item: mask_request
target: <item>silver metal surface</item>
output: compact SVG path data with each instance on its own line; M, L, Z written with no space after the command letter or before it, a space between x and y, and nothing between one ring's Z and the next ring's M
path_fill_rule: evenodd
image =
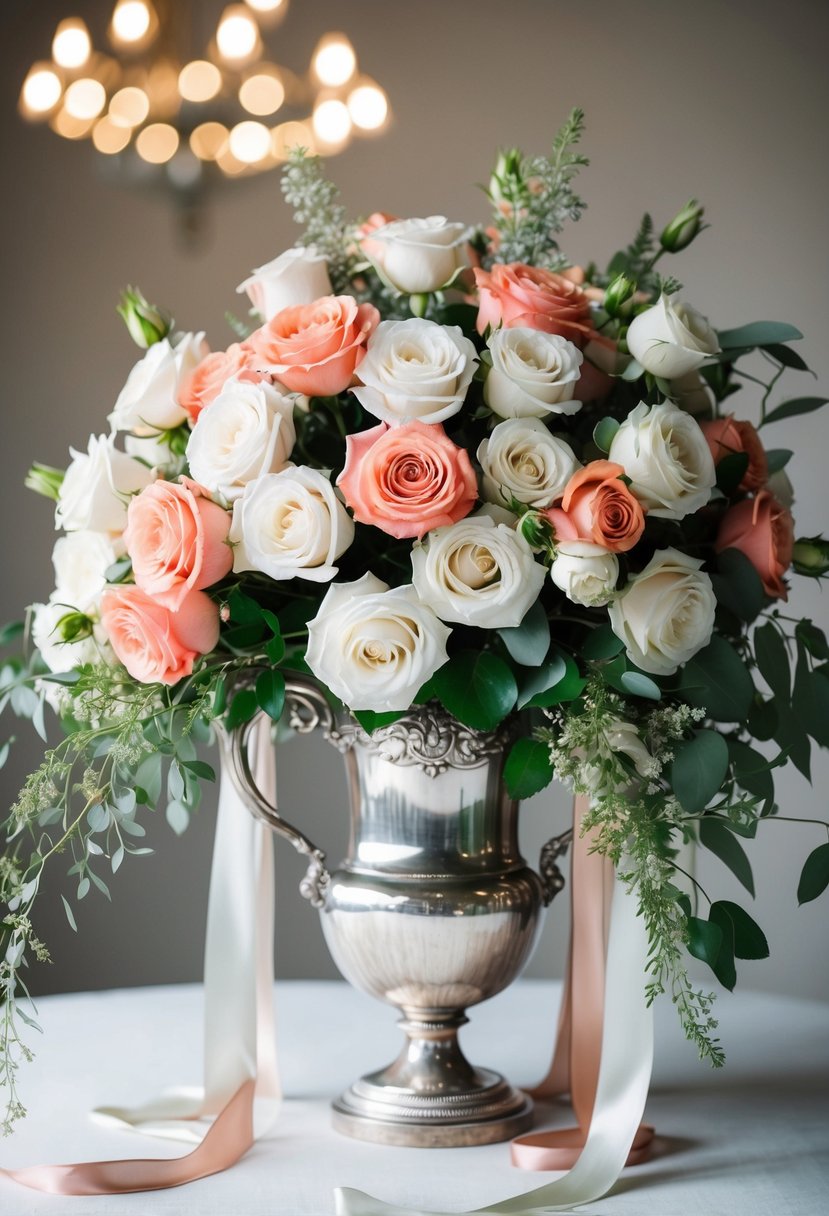
M548 843L542 853L543 879L526 865L517 845L517 803L507 796L502 778L505 753L516 729L514 722L492 733L480 733L463 726L438 706L416 707L393 724L368 735L353 719L335 720L319 689L300 678L289 683L288 703L301 731L318 727L345 756L351 808L351 835L347 857L330 875L325 868L323 853L270 806L253 784L247 753L250 724L225 746L233 778L250 809L312 860L302 890L320 910L323 930L334 961L351 984L401 1010L405 1043L397 1061L353 1084L334 1104L334 1126L349 1135L388 1143L436 1146L479 1144L509 1138L531 1125L532 1102L496 1073L473 1067L463 1055L456 1035L466 1020L465 1009L500 992L520 973L536 941L541 910L564 884L556 862L567 846L566 833Z

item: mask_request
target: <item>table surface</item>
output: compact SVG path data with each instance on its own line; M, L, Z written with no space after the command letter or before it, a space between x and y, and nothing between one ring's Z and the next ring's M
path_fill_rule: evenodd
M740 991L719 998L720 1035L729 1057L725 1069L712 1071L682 1038L670 1003L657 1003L657 1059L647 1114L659 1136L657 1155L648 1164L627 1170L610 1195L579 1210L587 1213L668 1216L812 1216L829 1210L829 1005ZM401 1040L393 1010L338 982L282 982L276 987L280 1062L286 1098L275 1127L231 1170L181 1188L144 1195L70 1199L43 1195L0 1178L0 1212L15 1216L45 1213L106 1216L195 1213L211 1216L332 1216L335 1186L359 1187L390 1202L451 1210L482 1206L540 1185L553 1175L514 1170L505 1144L465 1149L402 1149L356 1142L334 1133L329 1124L329 1100L358 1076L395 1057ZM85 1115L94 1105L139 1103L168 1085L200 1083L202 992L199 985L182 985L57 996L39 1001L43 1034L34 1063L22 1067L20 1079L29 1116L2 1146L3 1166L127 1156L176 1156L184 1146L97 1126ZM545 1072L554 1031L560 984L525 980L474 1011L461 1039L472 1061L500 1069L515 1083L531 1084ZM570 1125L569 1111L545 1103L538 1126Z

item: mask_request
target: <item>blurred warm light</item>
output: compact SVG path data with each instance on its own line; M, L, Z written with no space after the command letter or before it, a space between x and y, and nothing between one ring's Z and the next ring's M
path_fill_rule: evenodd
M112 34L115 40L126 44L141 43L150 32L153 20L153 11L146 0L119 0L113 13L111 26Z
M250 166L238 160L233 154L228 146L222 149L216 158L216 163L222 172L229 176L236 176L247 170Z
M103 109L106 103L106 91L100 82L92 78L82 78L71 83L66 91L64 103L67 114L73 118L84 121L88 121L97 117Z
M63 105L50 119L50 125L60 135L68 139L77 140L84 138L89 134L95 119L80 119L70 114Z
M293 149L300 147L305 148L312 155L317 150L313 132L310 126L304 122L291 121L282 123L276 126L271 133L272 150L275 157L280 160L284 160L289 157Z
M242 106L250 113L261 116L273 114L281 107L285 98L285 89L275 69L263 70L267 64L248 75L239 88L239 99Z
M199 125L191 133L189 141L192 152L201 160L215 160L228 142L228 130L222 123L210 121Z
M258 13L265 14L271 14L275 13L280 9L286 6L285 0L246 0L247 5L252 9Z
M110 155L118 153L126 147L131 137L131 128L127 125L117 125L113 120L110 114L99 119L93 128L92 135L93 144L99 152Z
M150 104L149 98L143 90L132 86L128 86L117 91L109 102L108 116L112 125L122 130L128 130L143 123L149 114ZM128 134L125 143L130 139Z
M348 108L341 100L330 98L319 103L315 108L313 114L313 129L318 139L324 143L334 145L339 144L347 140L351 132L352 123Z
M52 54L56 64L68 69L75 69L84 65L88 59L91 51L91 40L85 23L79 18L68 18L61 21L58 26L52 42Z
M140 156L149 163L156 164L162 164L170 160L177 150L179 143L179 136L175 128L165 123L154 123L140 130L136 142L136 148Z
M347 102L349 114L353 123L362 130L375 131L383 127L388 115L388 102L385 92L374 82L361 84L349 94Z
M251 121L243 121L231 129L229 137L229 151L240 162L247 165L252 164L263 159L269 154L271 147L271 137L269 129L262 123Z
M181 95L185 100L197 103L205 102L211 99L220 91L222 83L221 73L215 65L205 60L194 60L183 67L178 77L178 89Z
M61 79L51 66L36 63L30 70L22 87L20 99L22 107L27 116L43 117L56 106L61 97L63 88Z
M217 29L216 41L219 52L226 59L235 61L248 59L257 48L259 40L258 28L254 19L242 4L234 4L224 10Z
M166 58L154 62L147 75L145 89L151 99L151 106L154 118L161 120L173 120L179 111L181 102L178 83L180 69L175 62Z
M312 61L313 70L321 83L327 86L336 87L345 84L352 76L356 67L356 56L351 44L344 34L327 34L319 43L315 51Z

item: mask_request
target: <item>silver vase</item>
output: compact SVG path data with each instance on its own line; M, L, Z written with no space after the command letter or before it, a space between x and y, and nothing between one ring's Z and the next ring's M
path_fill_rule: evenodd
M304 734L317 728L344 754L349 780L352 831L348 854L337 870L327 871L324 853L262 797L253 781L246 748L253 722L226 741L226 756L238 790L251 810L310 859L300 890L320 912L327 944L340 971L354 986L399 1008L406 1041L398 1058L385 1068L357 1080L334 1104L334 1126L350 1136L398 1145L451 1146L482 1144L511 1138L532 1124L532 1101L495 1072L469 1064L456 1037L466 1020L465 1009L500 992L519 974L535 945L542 909L564 885L557 859L569 843L569 832L550 841L541 852L540 875L526 865L517 844L517 803L507 796L502 779L505 751L516 729L513 722L492 733L473 732L436 705L415 708L392 724L367 734L353 719L336 719L320 689L300 677L288 683L290 725Z

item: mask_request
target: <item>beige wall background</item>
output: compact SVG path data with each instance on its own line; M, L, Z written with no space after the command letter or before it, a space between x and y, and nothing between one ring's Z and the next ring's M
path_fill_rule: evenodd
M645 208L663 223L692 195L704 200L712 227L676 265L687 298L721 327L760 318L787 319L805 331L801 348L825 389L829 383L825 116L829 109L829 80L825 69L826 9L821 0L723 0L560 3L556 0L418 0L416 5L377 0L295 2L273 45L285 63L303 65L322 31L343 27L356 43L362 67L387 86L395 115L385 138L357 143L329 164L351 213L445 214L470 221L485 218L485 201L474 183L486 181L498 145L542 151L573 104L588 110L586 150L593 163L580 180L590 209L563 240L574 260L603 260L631 237ZM90 430L100 431L136 354L113 310L120 286L137 281L150 298L169 305L184 328L204 328L217 347L231 340L223 316L248 269L277 255L296 238L274 175L228 185L203 208L198 248L186 248L171 204L163 195L125 191L100 179L91 147L75 146L19 121L15 98L29 63L47 53L56 20L75 9L100 31L112 6L95 0L4 2L0 8L0 130L3 169L0 381L2 385L0 619L7 620L51 590L52 521L49 505L21 488L30 461L65 464L69 445L84 446ZM56 961L31 978L37 992L198 979L200 975L214 803L209 795L188 832L177 840L162 821L149 825L155 856L126 863L113 883L113 905L94 893L78 909L79 936L67 929L55 884L38 923ZM771 960L740 965L740 984L828 998L827 899L798 910L794 894L802 858L825 837L818 826L767 824L752 849L759 894L755 911L771 942ZM280 749L281 801L335 859L346 839L345 785L339 756L318 739L301 739ZM295 893L301 867L292 849L278 848L278 974L284 977L333 975L315 915ZM771 445L797 448L792 464L798 533L809 536L825 526L828 413L784 423L770 438ZM522 811L527 856L567 823L568 799L560 790L533 798ZM825 818L828 766L816 756L813 790L794 772L779 781L780 802L786 814ZM561 974L568 928L565 897L551 911L531 970L538 975ZM21 726L13 760L0 774L0 796L6 806L42 750ZM825 601L816 585L797 580L791 609L827 625ZM740 891L719 861L705 856L700 879L724 898ZM753 417L756 400L749 390L734 402L742 416ZM192 6L206 21L222 7L206 2ZM789 375L789 394L818 391Z

